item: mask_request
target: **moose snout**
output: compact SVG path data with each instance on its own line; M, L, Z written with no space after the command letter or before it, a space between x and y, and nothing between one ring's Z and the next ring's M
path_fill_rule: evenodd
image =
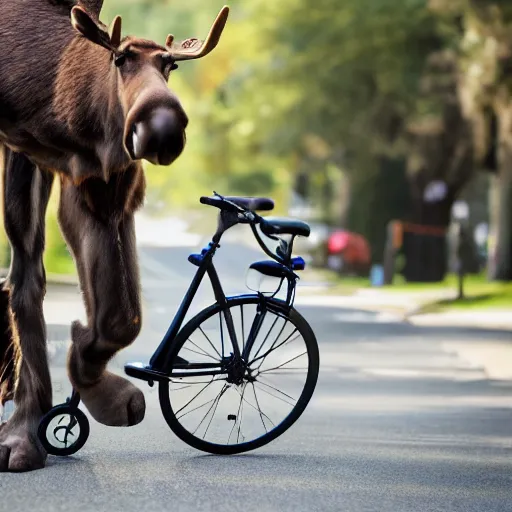
M180 155L183 150L185 143L185 130L188 120L184 112L166 108L158 108L149 114L147 118L134 123L129 133L126 141L126 145L133 159L136 160L145 159L156 165L169 165Z

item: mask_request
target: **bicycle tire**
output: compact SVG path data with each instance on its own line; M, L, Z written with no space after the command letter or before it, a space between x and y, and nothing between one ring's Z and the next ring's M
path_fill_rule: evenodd
M314 333L305 318L293 308L288 310L273 301L268 303L268 308L276 312L295 327L302 337L307 348L308 360L308 368L307 377L302 392L295 405L282 422L269 432L249 442L238 443L233 445L213 443L197 437L184 428L176 416L171 403L169 382L163 380L159 384L159 397L162 413L168 425L177 437L193 448L213 454L226 455L241 453L259 448L269 443L287 431L299 418L306 408L314 392L317 382L319 370L319 354L317 341ZM213 304L199 313L186 324L178 335L171 359L173 361L186 341L205 321L222 312L224 308L217 304ZM257 305L261 300L256 294L228 298L228 308L246 305Z

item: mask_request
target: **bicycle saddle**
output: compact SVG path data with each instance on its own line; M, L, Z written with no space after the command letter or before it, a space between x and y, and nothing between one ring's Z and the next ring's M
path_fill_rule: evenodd
M310 226L305 222L300 220L288 218L265 217L260 224L262 232L268 235L274 235L285 234L296 235L306 237L310 236Z

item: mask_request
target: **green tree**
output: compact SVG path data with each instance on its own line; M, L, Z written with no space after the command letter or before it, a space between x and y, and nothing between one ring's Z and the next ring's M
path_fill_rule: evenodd
M512 68L510 64L512 53L512 5L504 0L451 0L446 2L438 0L432 2L434 9L454 26L458 27L457 42L459 79L458 86L461 105L467 118L471 121L475 154L478 166L483 169L495 173L491 202L490 277L499 280L512 280Z
M418 103L418 92L427 57L443 46L444 36L436 18L424 0L394 1L351 0L341 3L334 0L305 0L299 4L290 0L279 2L256 0L247 11L244 27L247 31L247 45L258 54L248 59L249 63L228 80L227 88L238 105L233 111L241 118L251 119L255 126L251 136L251 144L257 141L259 150L277 155L289 164L301 177L309 174L309 183L330 164L348 174L352 199L347 220L351 227L370 237L373 243L375 259L380 259L383 251L382 236L376 236L376 225L380 226L395 215L404 216L405 202L377 203L375 197L387 181L401 184L401 193L408 194L403 176L403 165L410 150L408 121L423 109L423 116L441 110L434 101ZM311 144L312 139L320 142Z

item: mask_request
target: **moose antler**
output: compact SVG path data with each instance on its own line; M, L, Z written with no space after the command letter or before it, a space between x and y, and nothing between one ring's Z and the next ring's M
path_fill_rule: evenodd
M229 6L224 6L219 13L212 26L207 37L204 41L195 38L191 38L175 43L173 35L169 34L167 37L165 46L175 61L181 61L201 58L211 52L217 45L228 18L229 10Z

